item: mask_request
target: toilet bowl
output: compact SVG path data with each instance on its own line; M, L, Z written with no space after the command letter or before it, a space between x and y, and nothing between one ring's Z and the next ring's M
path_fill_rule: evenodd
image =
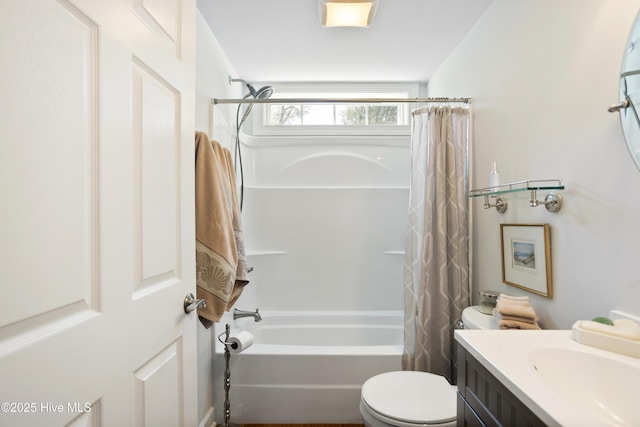
M456 408L457 402L456 387L451 385L444 377L430 373L415 371L395 371L376 375L365 382L362 387L360 406L360 412L366 427L456 427ZM465 329L497 329L497 324L492 316L482 313L478 306L470 306L463 311L462 320Z
M431 426L454 427L456 423L456 388L450 385L444 377L424 372L412 371L396 371L376 375L365 382L362 389L360 408L366 427L380 427L397 426L406 427Z

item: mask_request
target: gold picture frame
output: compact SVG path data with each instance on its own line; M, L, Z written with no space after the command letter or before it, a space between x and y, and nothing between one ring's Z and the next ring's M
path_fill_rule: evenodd
M553 296L552 287L550 229L549 224L500 224L502 267L502 279L503 283L549 298Z

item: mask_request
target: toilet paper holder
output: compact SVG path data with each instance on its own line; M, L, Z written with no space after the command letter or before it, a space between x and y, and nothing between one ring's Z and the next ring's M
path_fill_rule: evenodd
M230 324L226 324L225 331L218 336L218 340L225 345L225 361L224 384L225 395L224 408L225 418L224 423L224 427L229 427L230 415L230 400L229 395L231 382L230 381L230 369L229 365L230 353L229 348L233 343L229 343L230 331ZM224 341L220 338L225 335Z
M225 331L218 335L218 339L222 344L226 346L231 346L236 345L238 344L228 341L230 336L230 329L228 324L227 323ZM223 341L222 336L225 335L225 337Z
M218 340L225 346L224 353L225 364L224 379L225 400L224 404L225 420L224 427L229 427L230 411L230 406L229 393L231 384L230 377L231 372L230 371L229 362L231 354L236 354L241 352L253 344L253 335L249 332L245 331L241 331L235 336L231 338L230 329L230 324L226 324L224 332L218 335ZM224 334L224 339L222 338Z

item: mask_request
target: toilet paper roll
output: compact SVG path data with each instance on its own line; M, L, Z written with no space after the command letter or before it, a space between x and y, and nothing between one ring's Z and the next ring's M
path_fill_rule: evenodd
M234 335L229 337L227 347L231 354L236 354L240 353L248 348L252 345L254 340L254 336L250 332L246 331L240 331Z

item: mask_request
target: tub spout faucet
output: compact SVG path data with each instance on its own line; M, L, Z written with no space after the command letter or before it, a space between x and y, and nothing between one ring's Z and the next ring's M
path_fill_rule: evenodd
M239 318L248 317L253 317L255 322L258 322L262 320L261 316L259 313L258 309L255 309L255 311L252 311L240 310L236 308L233 312L233 319L235 320Z

